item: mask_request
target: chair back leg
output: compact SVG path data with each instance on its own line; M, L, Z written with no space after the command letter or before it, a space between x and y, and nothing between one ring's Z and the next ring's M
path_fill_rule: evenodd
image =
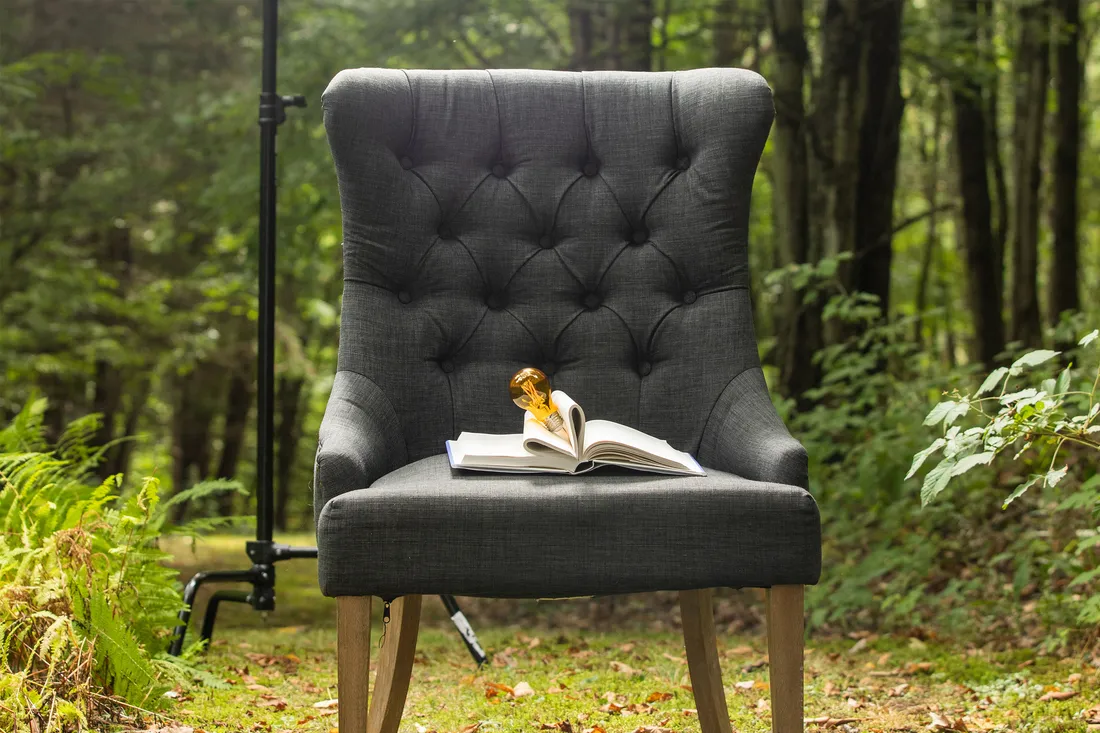
M410 683L420 620L422 601L422 595L412 595L398 598L391 605L391 616L381 648L375 683L368 716L368 728L370 733L398 733Z
M732 733L722 680L722 676L717 651L713 616L712 593L711 589L680 591L680 603L684 637L690 676L702 733Z
M804 633L804 587L800 585L773 586L767 592L767 624L773 733L800 733L804 730L803 679Z
M339 700L338 715L340 733L367 733L367 721L369 690L370 639L371 623L371 596L345 596L337 598L338 627L338 696Z

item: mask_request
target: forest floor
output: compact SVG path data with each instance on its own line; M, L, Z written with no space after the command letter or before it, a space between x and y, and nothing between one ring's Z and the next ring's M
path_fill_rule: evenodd
M492 660L477 670L438 602L427 599L402 733L457 733L554 730L566 733L620 733L699 730L673 593L624 598L544 603L459 599ZM878 731L1014 731L1034 733L1100 730L1100 671L1095 660L1036 655L1032 650L994 651L921 633L915 636L862 635L808 640L806 660L806 729L867 733ZM224 686L177 688L162 720L150 721L149 730L216 733L243 731L336 733L335 604L317 591L315 562L295 561L279 565L277 610L266 618L243 606L224 605L205 665ZM718 596L719 649L733 731L759 733L770 730L766 642L759 620L761 605L753 593ZM198 568L237 567L244 558L243 539L221 536L173 548L184 576ZM291 538L286 541L309 545L311 538ZM375 618L375 645L382 626Z

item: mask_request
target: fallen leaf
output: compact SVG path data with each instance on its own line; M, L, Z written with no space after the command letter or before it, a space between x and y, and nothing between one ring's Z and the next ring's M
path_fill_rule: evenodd
M770 701L766 698L761 698L757 700L756 707L757 711L766 711L770 709Z
M849 708L855 709L859 709L863 705L862 701L858 700L852 696L847 699L847 704Z
M481 726L481 721L473 723L464 727L460 730L460 733L475 733L479 730Z
M620 705L614 702L610 702L598 708L600 712L611 714L620 714L624 707L624 705Z
M515 698L520 698L535 695L535 691L526 681L522 681L516 685L511 694Z
M646 702L649 703L666 701L673 698L673 694L666 692L653 692L647 697Z
M867 637L859 639L852 647L850 647L847 653L850 655L854 655L862 651L867 647L868 643Z
M767 665L767 660L762 659L757 661L753 662L747 664L742 667L742 673L748 673L754 671L763 667Z
M1050 691L1046 693L1039 698L1040 701L1060 701L1072 698L1078 695L1078 692L1073 690L1063 691Z
M732 649L727 652L727 654L734 655L747 655L753 653L752 647L746 645L742 645Z
M261 684L254 683L246 685L246 689L253 691L264 692L270 692L270 688L267 687Z
M660 726L647 725L645 726L640 726L635 729L633 733L674 733L672 729Z
M547 691L548 694L557 694L563 692L566 688L559 685L555 685L548 688Z
M288 703L285 699L272 695L261 695L261 699L258 705L262 707L271 707L278 711L282 711L286 708Z
M487 699L495 697L502 693L509 696L514 696L514 689L510 686L487 681L486 686L485 696Z
M810 724L820 726L826 728L833 728L839 726L857 722L859 718L834 718L827 716L805 719L803 723L810 725Z
M552 724L548 723L544 723L540 725L540 730L556 730L561 732L559 733L573 733L573 729L571 723L567 720Z
M625 654L628 654L633 651L636 646L636 644L632 642L622 644L619 648L619 651Z
M667 653L663 653L663 656L667 659L675 663L680 664L686 664L687 662L685 658L681 657L677 657Z
M1075 684L1082 679L1082 675L1079 673L1074 673L1069 676L1067 680L1069 684Z
M930 712L931 722L928 728L932 730L945 730L958 731L962 733L967 733L968 729L961 717L953 720L936 712Z
M826 681L823 690L823 694L827 696L833 696L839 693L839 688L831 681Z
M743 681L739 681L734 684L734 688L747 690L753 688L755 684L753 680L745 680Z
M313 708L321 709L338 708L338 698L334 698L313 703Z
M584 729L583 733L606 733L606 730L601 726L597 725L590 728Z
M683 715L688 716L697 716L698 714L697 709L683 709L682 711Z
M622 662L617 661L613 661L609 663L612 670L628 675L632 675L636 672L632 667Z
M913 674L919 672L930 672L934 666L929 662L918 662L916 663L910 663L906 665L905 670L906 674Z
M891 697L898 697L904 695L907 690L909 689L909 685L906 683L902 683L894 687L889 690L888 695Z

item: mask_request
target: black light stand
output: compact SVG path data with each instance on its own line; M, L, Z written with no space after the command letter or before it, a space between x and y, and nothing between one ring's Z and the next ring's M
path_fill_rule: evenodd
M286 120L286 107L306 107L305 96L281 96L276 92L278 0L263 0L262 91L260 96L259 121L261 132L260 163L259 260L257 409L257 509L256 540L246 542L246 552L252 563L248 570L204 571L196 573L186 585L183 594L185 609L181 610L169 651L173 655L180 655L197 591L202 584L213 582L249 583L253 591L217 590L208 600L200 637L207 642L211 639L220 602L248 603L257 611L272 611L275 607L275 563L294 558L317 558L318 550L314 547L294 547L273 541L274 512L273 499L274 362L276 215L276 135L278 126ZM486 661L486 655L453 597L446 595L440 597L474 660L479 665Z

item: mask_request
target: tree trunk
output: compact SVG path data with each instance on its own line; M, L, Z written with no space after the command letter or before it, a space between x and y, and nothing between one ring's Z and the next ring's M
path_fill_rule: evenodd
M929 212L925 245L922 255L915 300L914 340L919 346L924 344L923 319L924 312L927 308L928 292L933 266L937 259L936 255L939 249L939 235L938 228L940 141L942 131L943 95L941 89L935 88L934 92L932 130L930 135L925 137L923 123L919 140L919 156L922 164L927 172L924 193Z
M216 409L212 395L220 391L211 387L217 383L221 372L220 368L210 363L200 363L190 372L179 379L173 423L174 448L173 489L177 494L209 476L211 453L211 427ZM188 507L186 503L180 503L177 508L174 519L178 522L185 517Z
M594 69L595 50L594 43L595 38L593 12L590 6L592 0L572 0L567 7L567 13L569 20L572 49L570 68L576 71Z
M992 229L992 212L988 176L987 130L983 85L972 73L954 82L953 91L955 147L958 165L958 187L962 200L962 221L961 242L967 264L968 297L974 321L976 357L989 368L1005 346L1002 293L998 286L1000 262ZM968 0L955 0L954 9L956 23L964 32L964 41L976 46L978 40L978 15L974 4Z
M904 4L903 0L873 1L862 7L862 30L865 40L865 78L863 88L866 95L859 131L859 176L857 192L857 212L851 284L851 290L869 293L878 297L884 318L889 316L892 255L893 213L900 139L900 124L904 105L900 84L901 52L901 27Z
M779 266L815 261L817 257L811 250L808 201L809 181L804 84L809 55L805 37L803 0L769 0L769 12L774 42L776 65L772 80L776 113L773 140L775 151L771 167L775 183L772 195ZM776 361L779 368L779 391L786 396L798 397L818 383L820 377L812 358L821 345L820 308L819 303L803 303L803 294L788 287L784 293L781 310L776 319Z
M1037 3L1022 5L1019 11L1020 28L1014 73L1016 91L1014 132L1014 195L1012 244L1013 256L1013 284L1011 304L1012 338L1029 347L1041 345L1042 337L1037 282L1041 168L1042 147L1049 75L1049 33L1050 17L1044 0Z
M128 475L135 444L134 436L136 436L142 414L147 403L151 388L151 380L147 375L137 379L136 388L132 383L128 391L129 402L124 420L122 433L127 439L120 442L116 450L108 455L107 470L107 475L121 474Z
M222 442L222 448L215 477L232 479L236 476L238 464L244 448L249 415L254 395L252 375L251 371L238 369L231 378L227 397ZM218 512L221 517L233 515L236 493L225 492L218 496Z
M1055 28L1055 92L1057 96L1057 110L1055 118L1055 147L1053 165L1051 224L1054 236L1049 289L1049 322L1056 326L1062 313L1081 309L1078 278L1078 185L1081 138L1080 100L1083 77L1082 73L1080 0L1057 0Z
M277 442L276 469L275 477L276 489L274 512L275 527L281 531L287 530L287 511L293 483L293 469L301 434L299 417L301 410L302 393L305 380L301 376L280 378L276 396L276 403L279 416L276 438Z

